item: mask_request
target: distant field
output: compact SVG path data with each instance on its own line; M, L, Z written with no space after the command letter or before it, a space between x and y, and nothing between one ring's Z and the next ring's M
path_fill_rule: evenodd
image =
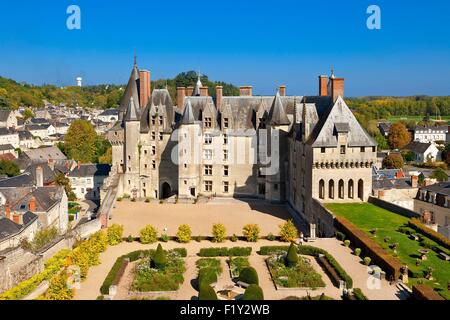
M390 122L407 121L421 121L423 118L423 116L393 116L386 119ZM433 120L440 120L450 122L450 116L432 117L430 115L430 119Z

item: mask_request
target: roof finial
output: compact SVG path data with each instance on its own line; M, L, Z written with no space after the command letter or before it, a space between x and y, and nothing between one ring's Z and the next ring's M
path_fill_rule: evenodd
M137 65L137 61L136 48L134 50L134 65Z
M335 78L334 70L334 66L332 66L331 69L331 78Z

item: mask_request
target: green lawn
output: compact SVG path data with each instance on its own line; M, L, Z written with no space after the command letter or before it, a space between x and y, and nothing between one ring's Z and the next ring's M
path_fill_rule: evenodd
M425 116L392 116L387 119L389 122L408 121L422 121L424 117ZM450 116L442 116L440 117L430 116L430 120L435 120L450 121Z
M447 299L450 299L450 294L447 288L447 284L450 280L450 263L439 258L436 252L430 250L427 260L421 262L418 268L415 263L419 255L418 250L423 248L418 241L412 240L405 234L398 231L399 227L407 225L408 218L399 215L368 203L363 204L327 204L326 207L335 214L346 218L362 230L367 232L368 235L379 244L388 252L394 254L393 250L388 246L393 243L398 243L398 258L404 263L408 265L409 269L415 273L420 274L426 271L428 267L432 267L434 280L430 281L420 277L420 280L436 289L443 296ZM410 278L411 285L417 282L419 278ZM370 231L376 228L377 230L375 237ZM390 237L389 241L385 242L385 237ZM436 244L441 249L445 251L442 247ZM428 241L433 242L429 238Z

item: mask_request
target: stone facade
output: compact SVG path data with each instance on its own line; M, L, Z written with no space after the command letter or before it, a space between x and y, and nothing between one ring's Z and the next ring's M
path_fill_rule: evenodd
M324 75L319 78L319 96L286 96L285 86L274 96L253 96L252 86L241 87L241 95L237 97L223 96L222 87L216 88L216 100L207 95L208 89L203 87L199 78L195 89L179 87L176 107L166 89L154 89L145 106L139 99L138 89L142 84L136 64L133 69L119 109L119 120L109 132L109 138L113 146L113 172L121 175L119 190L135 198L151 198L162 199L175 195L184 198L195 198L199 195L229 197L256 197L275 202L288 202L300 216L312 224L321 224L314 212L313 198L320 202L352 202L367 201L372 189L372 167L376 161L376 144L360 125L344 101L344 80L333 75L325 80Z

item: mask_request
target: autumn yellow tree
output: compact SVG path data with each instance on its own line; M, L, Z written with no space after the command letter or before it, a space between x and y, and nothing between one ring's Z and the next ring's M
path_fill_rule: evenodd
M389 131L388 140L389 144L392 149L400 149L407 145L411 140L411 136L407 128L404 123L400 122L396 122L398 123L393 124L390 129Z

